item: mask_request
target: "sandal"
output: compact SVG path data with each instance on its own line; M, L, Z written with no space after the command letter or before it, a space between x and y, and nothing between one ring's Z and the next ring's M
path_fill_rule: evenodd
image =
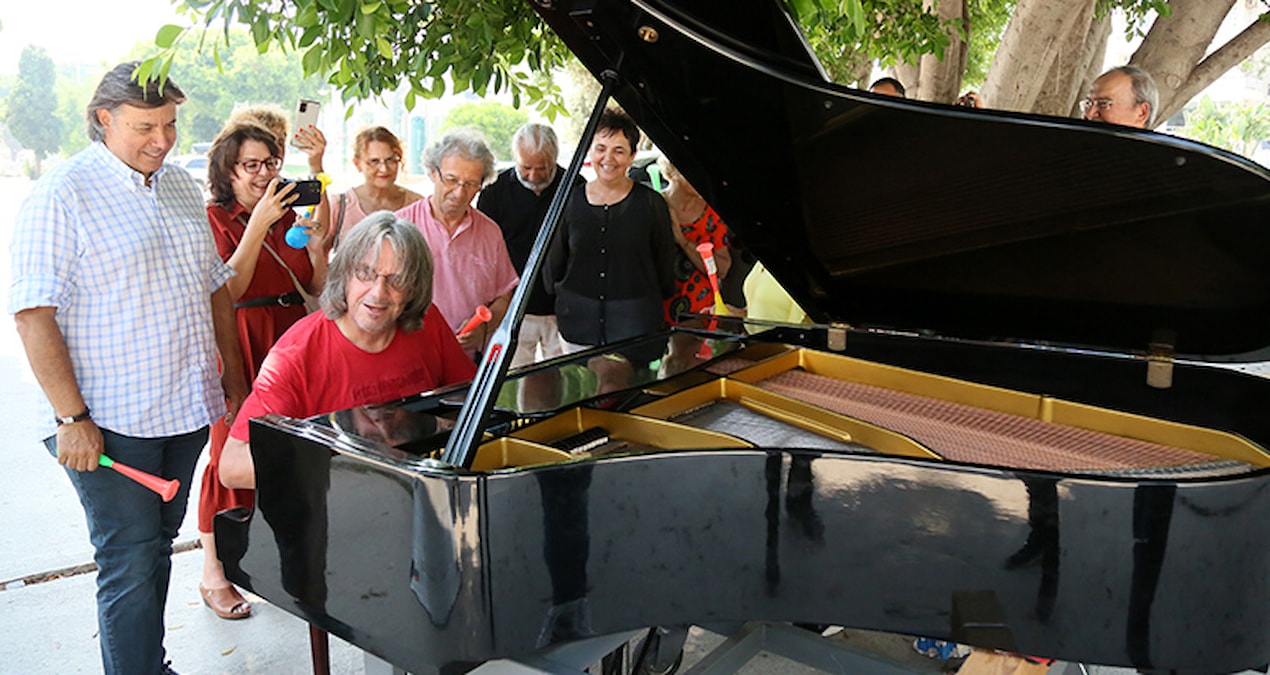
M239 620L251 616L252 608L233 585L222 588L211 589L205 588L200 582L199 589L203 603L219 617L228 620Z

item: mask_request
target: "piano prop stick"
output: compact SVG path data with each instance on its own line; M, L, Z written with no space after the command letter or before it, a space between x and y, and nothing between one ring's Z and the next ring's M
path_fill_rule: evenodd
M164 502L170 502L180 489L180 481L173 479L165 479L145 472L115 461L103 454L99 456L99 465L106 468L110 468L158 494Z
M299 225L293 225L285 235L285 240L287 244L293 248L298 249L305 247L309 238L309 234L305 232L303 227ZM332 181L331 177L324 172L316 174L315 179L321 183L320 193L324 193ZM303 217L306 219L312 219L316 205L307 207Z
M468 334L479 325L488 321L492 318L492 314L486 305L478 305L473 316L460 328L456 335L461 336Z
M483 357L442 455L443 463L470 469L484 434L484 421L490 412L510 364L510 354L515 351L517 337L532 284L519 284L514 292L500 325L496 327L487 343ZM599 76L602 86L572 159L550 204L523 270L522 278L532 279L541 272L546 250L557 227L572 185L579 175L586 154L618 78L616 71L606 70Z
M714 245L708 241L697 245L696 249L701 256L714 294L714 315L719 316L726 316L728 312L720 294L717 271L717 266L713 254ZM712 354L712 350L708 342L704 339L696 355L698 359L708 359ZM714 330L718 323L712 320L709 325L709 330Z

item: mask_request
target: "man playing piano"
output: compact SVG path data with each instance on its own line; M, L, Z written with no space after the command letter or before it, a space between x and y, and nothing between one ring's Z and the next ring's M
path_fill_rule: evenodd
M268 413L304 418L362 405L380 403L473 378L476 367L464 352L438 310L432 304L432 258L423 236L413 224L384 210L366 218L347 232L332 262L321 300L323 308L293 325L271 349L226 443L220 466L220 480L229 488L255 488L255 471L248 441L249 419Z

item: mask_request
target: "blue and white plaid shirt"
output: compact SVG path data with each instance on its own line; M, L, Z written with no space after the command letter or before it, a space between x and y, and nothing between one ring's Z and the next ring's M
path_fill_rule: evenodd
M216 254L201 193L191 177L180 168L167 164L153 174L150 184L98 141L49 172L36 184L18 212L10 250L12 280L8 298L10 314L37 307L56 307L56 320L65 339L81 392L98 426L129 436L151 438L176 435L198 430L226 412L220 381L209 297L235 273ZM50 405L47 430L53 433L53 416Z

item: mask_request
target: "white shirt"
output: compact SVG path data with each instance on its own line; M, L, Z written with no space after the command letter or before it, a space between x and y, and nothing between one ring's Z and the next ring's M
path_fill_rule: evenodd
M11 314L37 307L56 307L56 319L67 345L80 390L98 426L126 436L153 438L183 434L199 429L225 413L225 402L219 379L210 298L235 272L217 256L200 191L190 176L177 166L165 165L151 176L151 185L98 141L43 176L18 211L10 250L12 278L8 309ZM48 401L47 432L56 429Z

